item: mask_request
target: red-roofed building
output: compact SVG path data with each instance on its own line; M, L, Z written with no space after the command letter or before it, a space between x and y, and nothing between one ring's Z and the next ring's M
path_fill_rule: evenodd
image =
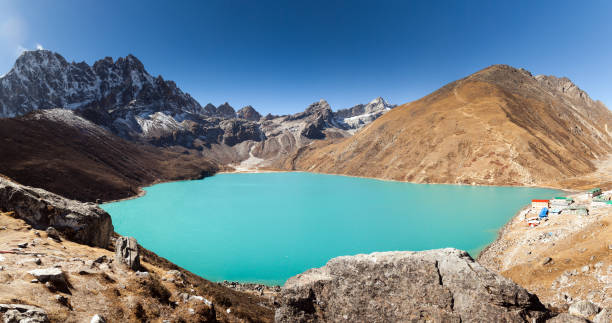
M532 200L532 208L536 209L540 209L545 207L548 208L549 206L549 200L543 200L536 199Z

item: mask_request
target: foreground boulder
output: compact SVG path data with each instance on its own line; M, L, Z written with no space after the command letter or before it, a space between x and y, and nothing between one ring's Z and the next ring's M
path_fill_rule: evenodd
M44 283L48 281L56 283L66 283L65 276L63 272L60 268L52 267L53 268L37 269L27 272L32 275L40 282Z
M92 203L84 203L67 199L44 190L21 185L4 178L0 177L0 211L14 211L14 216L24 220L36 229L45 229L51 226L61 233L67 238L76 242L101 247L107 247L114 229L111 220L110 215Z
M0 304L0 316L5 323L19 323L23 322L32 323L48 323L49 321L48 317L46 313L43 309L34 306L19 304Z
M136 270L140 269L140 257L138 248L138 244L135 238L131 237L126 237L122 236L117 239L116 244L115 257L118 262L126 266L132 270Z
M281 305L274 316L277 322L417 322L423 321L444 322L519 322L545 319L549 314L537 297L511 281L485 268L473 260L466 252L455 249L440 249L420 252L387 252L338 257L329 261L324 267L312 269L289 279L283 287L280 298Z

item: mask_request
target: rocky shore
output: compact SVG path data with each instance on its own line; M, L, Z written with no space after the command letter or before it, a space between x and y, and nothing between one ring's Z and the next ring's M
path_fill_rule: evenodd
M323 267L309 270L290 279L282 287L232 282L212 283L173 264L140 246L135 239L120 236L113 232L110 216L94 205L70 200L46 191L20 185L0 177L0 211L9 212L0 214L0 314L6 320L30 320L27 322L134 321L208 322L345 322L364 320L370 322L408 321L421 322L468 322L491 321L522 322L610 322L609 298L595 298L593 292L609 293L609 252L583 252L595 264L570 274L566 280L556 280L552 287L561 289L570 286L585 286L581 291L591 291L589 295L573 294L561 305L551 300L548 294L521 279L527 271L521 267L521 275L515 276L508 263L521 264L521 258L507 251L512 246L506 238L515 229L513 220L502 231L499 239L484 251L477 263L464 250L442 249L419 252L399 251L333 258ZM591 227L609 220L610 214L601 213L588 219L578 227L599 236L584 237L585 240L610 237L606 223L599 232ZM558 263L567 264L558 254L536 265L536 271L541 267L552 273L561 273L553 266ZM603 280L604 285L588 285L595 279ZM579 260L572 259L572 266L582 265ZM567 283L583 276L586 280ZM527 254L535 254L536 244ZM589 272L600 276L587 278Z
M120 236L113 232L110 216L95 205L69 200L43 190L26 187L2 178L0 182L0 316L6 322L132 322L136 321L171 322L273 322L274 311L268 299L251 293L240 292L206 280L183 269L158 256L139 245L135 239Z
M227 288L237 291L259 296L268 300L270 305L274 308L278 306L277 299L281 291L281 286L277 285L272 286L263 284L253 283L244 283L233 281L224 281L219 284Z
M575 307L587 303L597 308L596 312L584 316L592 320L601 309L602 316L609 315L612 304L612 243L612 207L591 207L587 216L570 214L550 215L548 220L534 228L528 227L521 213L517 214L500 232L499 238L480 253L478 261L486 267L511 279L539 296L541 300L559 311L566 312L576 312ZM570 195L579 203L588 203L583 194Z

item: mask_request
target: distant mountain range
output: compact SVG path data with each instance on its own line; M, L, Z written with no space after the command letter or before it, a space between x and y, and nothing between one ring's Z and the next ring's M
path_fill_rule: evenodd
M237 111L227 102L217 107L209 103L203 107L188 94L180 90L173 81L164 80L161 76L153 77L145 69L142 63L132 55L114 61L109 57L97 61L91 66L84 62L70 64L59 54L46 50L24 51L9 72L0 78L0 117L18 117L35 110L59 108L68 109L126 139L150 143L159 146L171 146L176 145L203 150L210 150L210 154L223 162L238 161L248 158L248 151L229 148L244 142L262 142L284 134L299 142L325 138L328 127L335 136L345 136L369 123L394 107L379 98L365 105L358 105L352 108L333 112L327 103L323 101L311 105L306 111L290 116L263 116L250 105ZM291 127L278 126L286 121Z
M494 65L467 77L451 83L416 101L397 107L351 137L314 143L295 152L280 167L289 169L372 177L426 183L447 183L517 185L533 184L542 185L556 185L558 181L594 172L597 161L606 159L612 152L612 112L600 102L592 100L586 93L568 79L542 75L534 76L526 70L503 65Z

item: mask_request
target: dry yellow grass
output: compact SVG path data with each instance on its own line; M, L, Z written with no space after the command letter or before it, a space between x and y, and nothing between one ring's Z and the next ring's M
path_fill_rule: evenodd
M284 161L280 168L408 181L422 183L452 183L508 185L558 185L558 180L588 174L596 170L594 162L612 152L612 140L607 131L612 124L612 113L602 106L588 107L594 111L583 111L572 107L561 99L548 95L533 78L520 71L504 66L493 66L464 79L454 82L419 100L393 109L353 136L345 139L317 142L301 149Z

